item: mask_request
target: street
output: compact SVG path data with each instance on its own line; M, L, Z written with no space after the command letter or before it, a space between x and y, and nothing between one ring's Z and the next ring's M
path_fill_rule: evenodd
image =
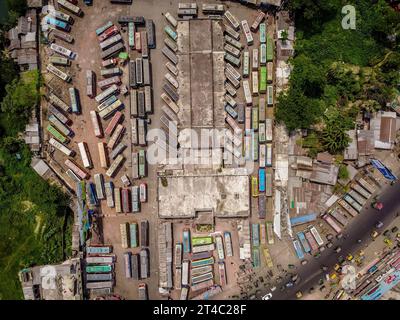
M400 193L400 183L396 182L393 186L388 185L381 195L377 199L384 203L384 208L380 211L375 210L369 206L363 209L358 217L352 221L348 228L344 232L344 236L341 240L336 240L332 248L324 250L319 258L310 257L307 265L298 267L298 269L293 272L298 274L300 278L300 282L293 287L280 291L280 289L289 279L285 279L283 282L275 284L276 289L272 294L271 300L285 300L296 299L296 292L300 291L306 294L311 287L317 288L319 279L324 278L326 273L333 271L333 266L337 263L340 256L346 257L348 253L353 253L363 248L371 239L371 231L375 229L375 225L378 220L383 222L384 226L377 231L382 233L388 224L396 217L396 213L400 206L400 202L398 196ZM261 299L265 295L271 292L269 290L257 295L257 299ZM332 250L337 246L341 246L342 250L339 254ZM324 272L321 268L322 264L328 267L328 271ZM363 240L360 244L356 243L359 239Z

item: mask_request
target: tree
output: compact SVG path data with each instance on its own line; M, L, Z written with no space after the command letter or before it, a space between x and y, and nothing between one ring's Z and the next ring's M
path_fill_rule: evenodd
M339 114L335 114L325 119L325 127L321 133L321 143L325 150L332 154L336 154L341 152L349 145L350 139L346 131L349 130L349 120Z

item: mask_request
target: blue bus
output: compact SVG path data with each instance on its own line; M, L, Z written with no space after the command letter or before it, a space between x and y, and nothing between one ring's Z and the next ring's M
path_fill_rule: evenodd
M53 17L47 16L46 15L45 20L46 24L51 25L55 27L64 31L69 32L70 30L70 25L66 22L59 20Z
M70 97L71 107L73 113L80 114L81 112L81 108L79 98L79 94L76 88L72 87L70 88L69 89L69 93Z
M266 186L266 181L265 170L264 168L260 168L259 171L259 192L265 192Z
M183 252L185 253L189 253L191 252L190 237L190 230L188 229L184 229L183 232Z
M306 253L310 253L311 251L311 249L307 241L303 232L298 232L297 235L301 243L303 248Z
M98 204L98 200L96 192L96 188L94 183L90 183L89 186L88 190L89 198L89 204L93 206L97 206Z
M293 243L296 253L297 257L301 260L304 259L304 255L300 244L298 240L294 240Z

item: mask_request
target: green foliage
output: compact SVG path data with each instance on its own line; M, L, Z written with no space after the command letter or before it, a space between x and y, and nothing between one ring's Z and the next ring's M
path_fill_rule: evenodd
M313 158L317 158L316 157L318 153L323 151L319 138L316 132L310 132L302 141L302 147L308 149L308 156Z
M338 178L342 180L346 180L349 179L349 173L347 169L347 166L345 165L340 165L339 167Z
M9 11L13 11L17 13L19 15L23 15L27 9L27 0L6 0Z
M373 111L385 107L387 102L393 99L394 89L400 81L400 55L398 46L392 35L400 31L400 16L383 0L371 2L359 0L349 1L356 7L356 30L344 30L341 25L342 17L341 10L344 3L340 0L325 1L313 0L293 0L289 2L289 7L296 20L296 31L295 56L291 61L293 68L289 82L289 90L283 95L279 96L276 111L276 119L286 125L289 130L314 128L317 141L309 149L309 153L313 155L319 150L316 146L333 153L341 152L348 145L348 138L345 131L354 127L355 117L361 109ZM332 109L337 111L333 118L326 116L327 111Z

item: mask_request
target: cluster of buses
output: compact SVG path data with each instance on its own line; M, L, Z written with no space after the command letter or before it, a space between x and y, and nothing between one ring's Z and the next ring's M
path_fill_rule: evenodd
M275 243L274 242L273 229L272 222L267 222L263 223L255 223L251 225L251 236L252 254L252 258L253 266L256 268L261 266L261 250L264 256L266 265L270 268L273 268L272 260L270 256L269 252L265 245L268 244L270 245Z
M214 285L214 263L218 264L219 284L224 287L227 283L226 279L225 258L233 256L233 252L231 236L230 232L225 232L221 235L209 236L191 236L190 229L184 229L183 234L182 243L175 243L175 270L177 282L175 287L182 289L181 294L181 299L186 299L189 286L192 292L198 291ZM217 260L213 254L215 249L217 254Z

